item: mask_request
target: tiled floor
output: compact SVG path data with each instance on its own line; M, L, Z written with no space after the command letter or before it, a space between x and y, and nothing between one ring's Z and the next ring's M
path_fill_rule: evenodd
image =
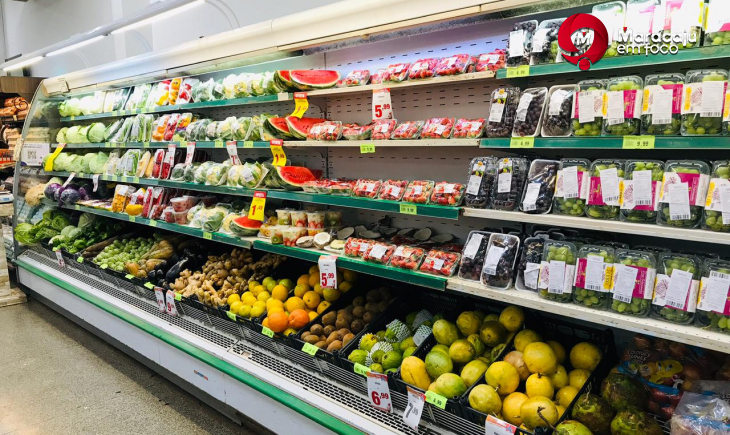
M248 429L240 426L138 362L32 298L28 304L0 308L0 435L121 434L214 434L219 435L260 433L255 429Z

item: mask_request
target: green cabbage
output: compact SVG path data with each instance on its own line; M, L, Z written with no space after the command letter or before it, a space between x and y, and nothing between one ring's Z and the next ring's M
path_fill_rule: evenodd
M103 168L109 157L106 153L102 152L94 153L95 157L89 161L89 172L95 174L103 174Z
M90 128L90 126L85 126L80 128L78 132L79 136L79 143L88 143L87 135Z
M99 143L104 141L104 137L106 128L104 124L100 122L92 123L89 127L86 137L88 141L92 143Z
M61 235L67 237L69 237L69 233L74 230L76 229L76 227L72 225L68 225L61 230Z
M86 153L81 159L82 161L81 165L80 172L87 173L91 172L90 167L90 162L94 159L96 158L96 153Z
M67 214L59 213L54 216L51 222L51 227L59 232L71 224L71 220Z
M31 233L34 229L34 225L27 223L20 223L15 226L14 234L17 241L23 244L28 245L32 245L38 243L38 241Z
M56 136L56 143L67 143L66 134L67 129L68 131L68 127L62 127L58 132Z
M66 132L65 133L66 142L71 144L76 143L81 143L81 137L79 133L81 126L73 126L69 128L68 128Z
M95 215L88 213L84 213L80 216L78 224L78 228L84 229L85 228L91 224L96 220L96 215Z

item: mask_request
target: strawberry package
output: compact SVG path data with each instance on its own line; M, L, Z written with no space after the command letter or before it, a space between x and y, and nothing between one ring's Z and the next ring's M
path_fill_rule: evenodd
M152 160L153 164L153 170L152 168L151 178L160 178L161 172L162 174L162 169L163 163L165 159L165 155L166 151L162 149L158 149L155 153Z
M451 132L455 122L454 118L432 118L427 121L422 130L421 134L421 138L426 139L447 139L451 136Z
M386 81L387 73L387 69L385 69L381 68L370 76L370 83L373 84L380 84Z
M374 241L370 246L363 256L363 260L370 262L386 265L390 262L392 255L396 248L396 246L392 244L381 242Z
M172 141L177 127L178 122L180 119L180 114L176 113L171 115L165 127L164 141Z
M410 68L408 76L409 80L414 80L432 77L435 75L435 69L440 59L434 58L427 58L425 59L420 59L413 63Z
M402 199L409 181L403 180L386 180L381 186L379 195L379 199L385 200L389 200L398 201Z
M461 257L461 254L456 252L449 252L435 249L429 251L422 263L419 269L422 272L449 277L455 273Z
M395 249L390 261L390 266L408 270L417 270L421 264L427 252L423 248L403 245Z
M486 122L486 118L469 119L459 118L454 125L452 133L452 138L457 138L474 139L482 136Z
M418 139L420 135L421 130L424 124L424 121L407 121L399 124L397 126L394 130L391 138L396 140L407 139Z
M348 140L366 140L371 138L373 128L372 124L362 126L352 123L354 124L343 124L342 137Z
M386 140L390 139L391 135L397 124L397 121L393 119L382 119L378 120L374 120L372 124L373 128L371 138L374 140Z
M490 71L494 72L505 67L505 59L506 51L502 49L497 49L489 53L481 54L478 58L476 65L476 72Z
M175 104L179 105L188 103L192 101L192 89L199 83L199 79L195 78L188 77L188 78L183 79Z
M376 197L380 189L382 183L381 180L359 179L356 184L353 192L355 196L359 197L372 198Z
M340 196L352 196L353 192L356 182L352 180L340 179L335 179L330 181L328 188L331 195Z
M337 141L342 135L343 127L341 121L326 121L326 122L314 125L310 130L307 137L312 140L331 141Z
M474 68L474 58L467 54L458 54L443 58L438 62L435 68L435 73L440 76L454 75L467 73Z
M369 82L370 78L370 74L369 70L357 70L349 73L345 78L342 84L347 87L365 85Z
M384 82L394 82L396 83L404 81L407 79L410 66L410 63L406 62L407 63L400 63L389 65L385 73Z
M373 242L369 240L365 239L356 238L350 237L346 242L344 248L344 255L348 257L355 258L363 258Z
M450 206L458 206L463 198L465 189L465 185L460 183L440 182L435 185L430 198L430 203L434 204Z
M428 204L432 192L434 187L434 182L426 180L414 180L409 183L402 197L402 201L419 204Z

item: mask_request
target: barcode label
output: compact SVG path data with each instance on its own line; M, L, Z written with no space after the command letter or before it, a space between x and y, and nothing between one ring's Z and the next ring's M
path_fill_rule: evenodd
M611 202L615 202L619 200L619 196L607 196L609 197L604 197L604 202L608 203Z
M701 112L701 117L720 117L722 116L722 112L720 111L714 111L712 112Z
M717 278L725 280L730 280L730 274L728 274L716 271L711 271L710 273L710 277L715 278Z
M670 117L666 117L659 118L655 116L652 120L652 124L657 125L666 125L671 123L672 118Z
M613 119L609 118L608 121L608 125L612 125L610 126L621 124L625 122L625 118L617 118Z
M683 309L685 304L682 302L670 300L667 300L666 302L666 306L668 306L672 308L681 309Z
M588 290L599 291L603 290L603 285L593 284L586 284L585 287Z
M635 205L643 205L645 206L652 205L653 201L649 199L649 200L644 199L642 200L637 200L635 201Z
M36 151L32 151L28 150L27 153L27 159L32 160L36 160L37 158L37 153Z
M631 303L632 299L632 297L631 295L627 295L621 294L616 293L615 295L614 293L614 299L625 303Z
M671 217L671 220L689 220L691 216L689 215L691 214L680 214L676 215L672 215Z

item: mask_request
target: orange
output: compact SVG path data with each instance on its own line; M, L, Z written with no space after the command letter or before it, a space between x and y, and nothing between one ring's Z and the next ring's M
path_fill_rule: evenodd
M241 301L241 299L239 295L235 293L230 295L227 298L227 303L231 306L234 302Z
M327 301L321 301L316 310L319 315L331 305L331 303Z
M307 308L311 309L315 309L318 305L320 302L320 297L317 293L313 291L308 291L310 292L305 293L303 297L303 300Z
M291 312L288 319L289 326L297 330L303 327L309 323L310 319L308 314L302 309L298 309Z
M313 287L320 282L320 279L319 274L311 274L309 277L308 283L310 287Z
M333 302L338 300L340 298L341 294L340 290L335 289L331 289L327 288L328 289L324 289L324 299L329 302Z
M300 309L304 309L305 305L304 301L300 298L296 297L290 297L284 304L285 310L291 313L295 310Z
M310 288L308 284L298 284L294 289L294 295L301 298L304 294L310 290Z
M311 311L308 313L310 321L315 319L315 318L320 314L315 311Z
M313 274L319 274L319 269L318 265L314 264L316 265L311 266L308 272L310 275Z
M322 288L318 282L313 288L314 291L321 296L325 295L324 294L324 292Z
M273 332L278 333L284 332L289 326L289 322L285 313L281 312L274 312L267 315L268 324L268 328L272 330Z
M305 274L303 275L302 275L298 278L297 283L299 285L307 284L308 286L309 280L309 274Z
M286 300L288 296L288 291L286 287L282 285L277 285L273 287L271 294L272 298L282 301L282 302Z
M262 321L262 326L267 327L268 329L269 325L269 321L268 317L266 318Z

